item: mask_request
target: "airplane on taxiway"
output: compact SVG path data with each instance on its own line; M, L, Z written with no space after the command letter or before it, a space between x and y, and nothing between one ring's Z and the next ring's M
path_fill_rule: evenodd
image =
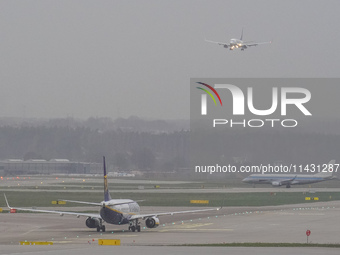
M243 182L255 185L256 184L270 184L274 187L285 186L290 189L291 185L298 185L315 183L329 180L334 179L333 175L333 171L335 164L335 160L331 160L328 164L323 164L328 166L327 169L322 169L322 171L313 175L309 175L303 174L305 175L283 174L253 174L247 177L242 180Z
M222 208L211 208L196 210L192 210L172 212L140 214L140 207L136 201L129 199L112 199L109 192L107 178L105 158L103 156L104 184L104 201L97 203L93 202L89 202L69 200L58 200L63 201L83 204L99 206L100 208L99 214L68 212L47 210L33 209L14 207L10 206L5 194L4 194L7 206L9 209L13 209L27 211L59 214L60 216L67 215L73 215L79 218L80 216L87 217L85 223L88 228L96 228L98 233L99 231L105 232L105 227L104 222L117 225L130 224L128 229L133 232L138 231L139 233L141 229L140 220L145 220L145 224L147 228L155 228L159 226L160 222L158 217L166 215L182 214L218 210Z

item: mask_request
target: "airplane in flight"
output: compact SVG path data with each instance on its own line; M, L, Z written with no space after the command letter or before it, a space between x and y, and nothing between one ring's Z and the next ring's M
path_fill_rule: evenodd
M88 228L96 228L98 233L99 231L105 232L105 227L104 222L117 225L129 224L128 230L140 232L141 228L140 224L140 220L145 220L145 224L147 228L155 228L159 226L160 222L158 217L161 216L168 215L192 213L207 211L219 210L222 208L211 208L196 210L192 210L172 212L140 214L140 207L137 202L130 199L112 199L109 192L106 169L105 157L103 157L104 183L104 199L101 203L67 200L58 200L63 201L83 204L99 206L100 208L99 214L68 212L47 210L33 209L14 207L10 206L5 193L4 195L6 202L8 208L17 210L47 213L53 213L61 215L59 216L68 215L73 215L79 218L80 216L87 217L85 223Z
M243 182L255 185L256 184L270 184L275 187L284 186L289 189L292 185L298 185L315 183L329 180L334 179L333 174L334 171L329 170L334 168L335 160L331 160L328 164L328 169L324 172L320 172L313 175L305 175L307 174L302 175L286 174L253 174L247 177L242 180Z
M243 28L242 31L240 39L238 39L232 38L229 43L230 44L223 42L218 42L205 39L206 42L214 43L220 45L221 45L225 48L229 48L229 50L240 49L243 51L249 47L255 46L263 44L267 44L272 43L271 41L265 42L244 42L243 39Z

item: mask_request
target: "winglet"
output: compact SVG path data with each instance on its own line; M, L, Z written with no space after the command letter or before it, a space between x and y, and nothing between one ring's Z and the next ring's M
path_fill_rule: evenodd
M4 192L4 194L5 200L8 208L11 209L10 205L9 204L6 196Z

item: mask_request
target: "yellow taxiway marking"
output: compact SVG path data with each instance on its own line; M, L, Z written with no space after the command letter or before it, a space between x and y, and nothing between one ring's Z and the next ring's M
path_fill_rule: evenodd
M98 239L98 245L115 245L119 246L121 244L120 239Z

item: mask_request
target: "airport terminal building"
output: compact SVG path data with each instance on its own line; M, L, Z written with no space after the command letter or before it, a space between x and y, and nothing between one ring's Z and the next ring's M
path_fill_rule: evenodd
M102 172L102 163L77 162L71 161L67 159L52 159L48 161L40 159L26 160L26 161L19 159L8 159L0 161L0 175L6 176L7 175L23 175L40 174L44 175L57 174L98 174Z

